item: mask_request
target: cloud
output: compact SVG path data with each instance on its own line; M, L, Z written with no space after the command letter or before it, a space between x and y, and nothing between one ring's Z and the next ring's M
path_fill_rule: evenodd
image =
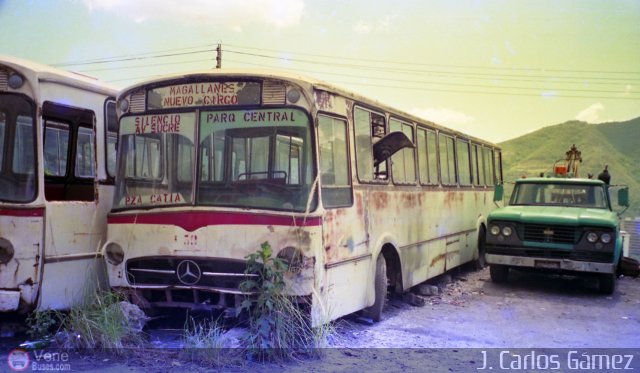
M369 22L364 20L359 20L353 27L354 31L359 34L368 34L374 32L385 32L389 30L392 24L392 20L396 17L389 15L385 17L373 22Z
M423 118L438 124L449 126L458 126L470 123L474 121L473 117L463 113L447 108L414 108L410 110L410 114Z
M114 13L140 23L150 20L174 20L183 23L189 22L210 23L216 25L223 25L238 30L243 26L253 23L262 23L279 28L294 26L300 23L304 8L304 0L236 0L232 1L216 0L82 0L90 11L101 11Z
M597 123L601 122L600 117L600 112L604 110L604 106L600 103L596 103L583 110L578 113L575 118L576 120L583 121L589 123Z

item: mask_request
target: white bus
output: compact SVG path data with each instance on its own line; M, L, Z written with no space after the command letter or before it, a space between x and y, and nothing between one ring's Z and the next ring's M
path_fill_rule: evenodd
M107 285L103 259L100 251L106 236L106 216L112 205L115 168L115 147L117 139L115 104L116 89L90 78L8 56L0 56L0 312L69 308L81 301L85 294L101 283Z
M119 140L117 181L113 211L109 216L108 240L104 247L110 284L144 308L179 307L194 309L234 309L245 296L239 288L246 265L245 257L267 241L278 256L288 261L291 269L286 277L292 295L310 300L314 325L363 309L375 320L379 320L387 291L402 292L463 263L485 259L478 242L483 242L486 215L493 209L492 185L502 178L500 149L492 144L418 118L324 82L277 72L214 70L155 79L123 89L118 98Z

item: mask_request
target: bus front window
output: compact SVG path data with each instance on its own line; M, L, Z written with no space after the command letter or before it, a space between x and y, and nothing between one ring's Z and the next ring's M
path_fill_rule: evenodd
M120 208L131 208L191 204L192 200L194 153L194 144L195 114L191 113L133 116L121 118L120 130L119 162L116 192L114 206Z
M0 201L13 202L30 202L35 199L37 191L35 169L36 155L35 129L32 105L28 100L20 96L8 94L0 94Z
M308 117L303 111L292 109L271 109L267 110L212 112L201 113L200 127L201 138L199 150L201 163L199 178L198 204L207 205L295 211L305 211L315 176L313 171L311 147L310 126ZM315 209L315 198L308 208Z

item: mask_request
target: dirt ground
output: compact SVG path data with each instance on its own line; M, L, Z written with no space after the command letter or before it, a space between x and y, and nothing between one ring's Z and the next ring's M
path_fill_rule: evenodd
M493 284L486 269L478 272L462 270L434 280L441 290L439 295L424 297L427 303L422 307L412 306L398 299L389 299L382 322L371 324L353 314L335 322L337 332L330 342L332 348L322 350L319 357L305 358L289 363L250 363L231 350L214 362L217 371L245 371L344 372L368 370L383 371L478 372L486 364L485 356L504 369L501 352L509 349L511 356L539 354L545 351L560 354L562 359L574 349L585 355L594 348L613 353L623 351L635 355L631 367L640 371L640 279L625 277L619 279L618 288L612 296L603 296L597 293L597 282L591 279L512 272L508 284ZM160 324L148 331L151 341L147 350L130 352L121 357L100 353L71 353L65 362L72 371L117 372L138 372L165 371L169 372L208 371L212 367L193 361L198 352L181 350L179 333ZM10 371L6 363L9 352L19 344L21 335L10 338L0 338L0 371ZM553 371L570 371L565 364ZM518 371L513 365L506 365L507 370Z

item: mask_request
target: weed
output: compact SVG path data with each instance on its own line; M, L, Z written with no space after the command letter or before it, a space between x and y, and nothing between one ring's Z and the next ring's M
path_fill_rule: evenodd
M49 310L42 311L33 311L26 319L26 323L29 328L27 333L31 339L40 339L49 337L51 335L54 328L60 321L60 316L57 311Z
M216 366L220 366L222 362L223 350L225 347L224 329L213 319L209 320L197 321L191 316L185 324L183 336L183 349L189 352L191 361Z
M272 256L272 249L268 242L264 242L258 251L247 256L247 268L245 273L258 275L255 277L249 277L240 284L241 290L254 294L243 301L238 311L247 311L249 316L249 334L246 341L250 358L261 360L288 360L302 354L311 352L315 347L324 347L330 327L312 329L308 304L300 303L286 295L287 291L284 275L287 270L287 263L280 259Z
M125 347L141 345L143 338L139 328L131 323L124 313L122 305L124 297L118 293L102 291L95 293L85 304L72 308L63 322L63 328L70 335L69 342L73 347L111 349L119 353Z

